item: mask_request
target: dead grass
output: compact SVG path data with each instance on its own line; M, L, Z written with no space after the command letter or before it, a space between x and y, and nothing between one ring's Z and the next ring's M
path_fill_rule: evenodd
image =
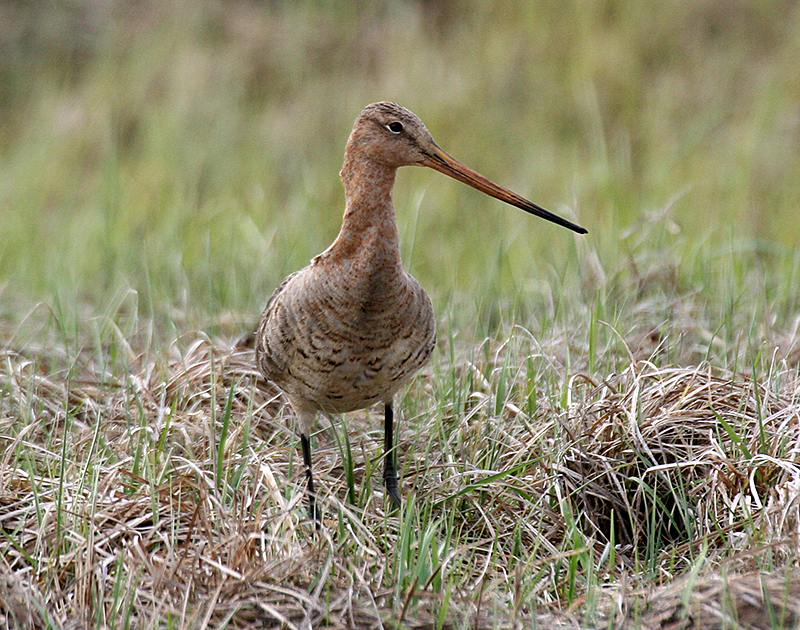
M253 628L488 627L552 626L595 618L626 627L785 627L769 621L776 613L795 624L799 582L794 572L800 517L800 380L795 369L776 359L767 375L733 373L706 365L665 369L641 360L598 384L579 374L566 381L566 407L560 410L542 395L534 416L527 415L513 393L524 377L509 372L508 399L496 400L498 369L526 363L509 342L480 364L460 358L461 381L470 385L464 415L454 405L410 415L400 437L407 505L402 514L386 514L379 484L370 477L380 464L380 435L372 432L367 413L349 417L352 463L342 454L342 430L320 432L315 464L325 496L326 528L317 536L304 520L302 485L290 415L278 393L255 372L251 350L201 338L174 344L168 360L143 365L133 360L130 374L104 374L99 360L72 361L75 375L57 368L69 362L7 350L2 354L0 509L3 549L0 612L7 627L222 627ZM427 373L419 384L431 403L435 374ZM352 466L357 496L348 495L347 466ZM466 373L490 374L489 380L466 381ZM652 580L666 585L648 593Z
M766 507L800 481L800 388L794 372L784 371L784 380L773 374L761 383L751 375L739 375L704 364L688 368L659 368L647 362L639 362L586 391L584 398L572 404L564 427L570 437L561 469L569 496L579 496L589 508L582 512L587 529L601 541L609 541L613 530L627 566L634 566L633 552L654 544L653 533L668 543L726 545L734 550L757 542L742 537L741 524L751 519L770 519L774 517ZM793 514L784 514L774 533L781 534L796 521L796 498L781 504ZM783 381L780 388L770 389L769 384Z
M724 629L757 630L765 628L796 628L800 622L800 577L795 569L775 573L753 572L722 574L714 572L702 576L692 575L672 581L669 585L633 591L626 590L624 582L619 586L604 593L608 614L603 624L615 628L653 630ZM564 611L557 613L542 613L536 618L541 627L577 630L584 627L574 616Z

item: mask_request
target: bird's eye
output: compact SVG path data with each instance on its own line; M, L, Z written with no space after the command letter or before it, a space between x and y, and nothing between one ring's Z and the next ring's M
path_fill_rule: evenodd
M386 125L386 127L391 133L397 134L401 133L403 129L403 124L397 121L395 121Z

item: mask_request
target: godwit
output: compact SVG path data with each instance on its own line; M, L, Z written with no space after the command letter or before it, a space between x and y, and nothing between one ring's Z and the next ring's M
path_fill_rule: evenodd
M397 167L409 165L428 166L514 206L582 234L588 231L496 184L455 160L438 146L421 120L410 111L390 101L368 105L356 120L346 146L341 177L345 191L346 205L341 230L332 245L313 259L309 265L285 278L269 298L256 337L256 359L261 372L285 393L299 421L303 459L306 470L309 516L319 525L312 471L310 436L316 413L344 413L383 403L385 411L384 428L384 486L395 505L400 506L393 445L393 396L429 359L437 337L432 303L419 282L403 269L392 192Z

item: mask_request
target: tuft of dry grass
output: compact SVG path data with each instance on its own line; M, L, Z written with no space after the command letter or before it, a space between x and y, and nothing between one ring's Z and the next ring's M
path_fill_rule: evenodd
M712 572L704 576L691 575L671 582L665 586L651 587L635 591L626 590L624 584L604 592L607 615L603 620L603 626L627 630L687 630L691 629L720 630L724 629L759 630L766 628L797 628L800 624L800 577L795 569L768 573L755 571L727 574ZM537 616L538 627L571 630L586 628L569 611L544 612Z
M587 529L602 542L613 540L622 545L622 557L628 566L633 566L636 552L646 552L648 544L660 549L664 542L698 546L709 543L737 549L760 542L743 534L752 519L765 519L775 537L792 534L797 520L797 485L800 480L800 384L795 370L769 375L765 382L705 364L684 368L662 368L645 361L634 363L619 375L612 375L584 393L578 386L580 379L574 376L574 395L582 399L573 402L563 427L570 437L559 471L564 475L566 495L582 499L587 509L581 511ZM781 504L779 516L772 507Z

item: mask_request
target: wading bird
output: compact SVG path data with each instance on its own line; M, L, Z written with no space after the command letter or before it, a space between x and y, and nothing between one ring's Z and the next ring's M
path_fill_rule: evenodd
M431 302L419 282L403 269L392 192L397 168L409 165L428 166L507 203L584 235L587 230L496 184L452 158L438 146L421 120L410 111L390 101L368 105L356 120L346 146L341 177L345 191L346 205L341 230L331 246L313 259L308 266L288 276L274 291L266 306L256 337L256 359L261 372L284 392L299 422L303 460L306 469L309 516L319 525L312 471L310 437L316 413L333 414L355 411L381 402L384 406L384 488L396 506L401 504L396 472L393 431L393 395L429 360L436 338L435 317Z

